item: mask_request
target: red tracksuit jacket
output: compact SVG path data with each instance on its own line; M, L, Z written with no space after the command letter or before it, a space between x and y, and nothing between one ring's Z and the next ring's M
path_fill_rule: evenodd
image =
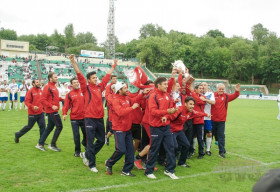
M214 94L216 103L214 103L216 104L211 106L211 116L212 114L211 120L214 121L221 122L225 122L226 120L227 114L228 102L229 102L237 98L240 94L240 92L236 92L233 94L229 94L225 93L221 95L218 95L216 91Z
M133 115L131 116L132 120L132 123L135 124L140 124L142 122L143 114L144 116L144 111L142 111L142 106L141 106L143 102L142 100L144 100L143 98L140 102L139 100L139 107L137 108L133 111ZM138 92L133 94L134 93L129 93L128 96L128 98L132 99L138 95L139 95L139 90Z
M204 112L205 102L200 99L200 96L206 97L205 96L198 94L194 92L193 93L192 91L191 96L194 98L196 102L194 108L195 111L200 112ZM197 117L193 119L193 124L204 124L204 118L203 116L201 117Z
M105 76L102 80L100 84L96 85L92 84L87 85L87 82L84 76L80 73L77 74L77 75L81 88L82 92L84 96L85 106L85 118L103 118L104 116L104 110L102 100L102 93L110 79L110 74L106 74Z
M45 109L46 113L51 113L58 112L59 108L59 101L60 101L64 100L59 97L59 92L57 88L54 83L48 82L48 84L44 87L41 99L41 101ZM58 109L57 110L53 110L52 107L54 105L58 107Z
M105 98L108 103L107 99L108 101L108 97L111 93L112 94L111 86L114 84L111 83L109 84L108 84L105 90Z
M143 98L143 94L138 94L140 95L136 97L131 99L126 96L121 96L123 95L116 94L112 105L113 110L112 125L112 130L119 131L129 131L131 128L132 123L132 119L131 117L133 114L134 110L132 107L133 104L137 102L137 103Z
M149 96L148 106L149 114L149 125L153 126L154 127L158 127L165 126L170 124L170 120L168 118L167 121L168 122L162 123L161 118L167 115L168 115L167 109L170 108L171 108L173 102L170 97L170 94L166 92L167 93L164 93L155 88L154 92Z
M37 115L42 113L43 111L43 106L41 100L42 92L41 88L37 88L33 87L26 93L25 100L25 104L28 108L28 114L31 115ZM39 110L34 110L34 106L40 107L39 108Z
M148 94L144 100L144 103L143 101L142 106L144 113L141 124L148 124L149 126L149 111L148 104L149 98L154 91L155 90L151 90Z
M84 119L85 108L84 103L84 97L81 91L81 89L73 89L68 93L66 94L64 103L63 110L62 108L63 115L67 115L67 113L69 109L69 107L71 108L70 117L71 120L79 120Z
M171 121L170 126L171 124L171 130L173 133L184 130L183 129L183 126L186 121L193 118L202 117L207 116L207 114L203 112L200 112L193 110L193 112L188 112L185 106L181 106L179 110L174 114L169 115L168 117Z
M115 98L115 93L112 93L108 95L107 98L107 103L108 113L109 111L108 117L109 121L113 122L112 121L112 117L113 113L112 105L113 101Z

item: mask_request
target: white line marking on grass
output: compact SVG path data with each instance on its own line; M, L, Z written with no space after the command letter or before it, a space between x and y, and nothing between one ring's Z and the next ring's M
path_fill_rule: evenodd
M264 163L265 166L277 164L280 164L280 161L275 161L277 162Z
M243 155L237 154L238 153L227 152L227 154L228 154L240 157L244 159L254 161L263 165L265 165L265 163L261 161L248 157L247 157Z
M228 154L240 157L244 159L254 161L261 164L262 165L268 166L269 165L280 164L280 161L266 163L252 158L244 156L244 155L239 154L230 152L225 152ZM213 148L214 150L218 150L219 149Z
M82 192L97 191L101 191L113 188L117 189L118 188L123 188L133 186L135 185L146 184L156 183L169 180L173 180L169 178L159 179L152 180L147 178L147 181L137 182L136 182L129 184L110 185L109 186L94 188L83 189L68 191L71 192ZM200 176L204 176L212 174L220 173L223 171L213 171L211 172L200 173L196 174L183 176L179 177L179 179L192 178L198 177Z

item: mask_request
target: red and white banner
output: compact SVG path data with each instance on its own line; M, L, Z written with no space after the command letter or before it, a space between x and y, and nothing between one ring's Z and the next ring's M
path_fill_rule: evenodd
M135 86L141 89L145 88L149 88L152 86L148 85L143 85L148 81L148 77L144 70L140 67L138 67L140 66L136 67L133 71L129 72L128 76L127 76L129 80L130 83Z

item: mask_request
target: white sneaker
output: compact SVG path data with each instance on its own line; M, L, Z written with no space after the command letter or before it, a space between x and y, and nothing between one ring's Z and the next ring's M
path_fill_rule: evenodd
M85 152L81 152L80 155L81 158L84 158L85 156Z
M150 179L156 179L156 176L153 174L146 174L146 176Z
M47 151L44 147L43 145L38 144L34 147L42 151Z
M168 176L172 179L179 179L175 174L170 172L166 170L165 169L164 174Z
M92 167L94 168L90 168L90 171L97 173L98 173L98 171L96 167Z
M85 152L81 153L80 154L80 155L83 160L84 165L88 167L89 166L89 162L85 155Z
M56 152L60 152L62 150L56 146L51 146L51 144L47 147L50 149Z

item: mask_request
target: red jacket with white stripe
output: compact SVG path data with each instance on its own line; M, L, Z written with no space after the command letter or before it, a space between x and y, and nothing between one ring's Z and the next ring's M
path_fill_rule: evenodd
M85 118L103 118L104 116L104 111L102 99L102 93L110 79L110 74L106 74L104 78L102 79L101 83L97 85L93 84L88 84L87 86L87 82L85 78L81 73L77 73L77 75L81 88L82 92L84 96L85 104Z
M200 112L193 110L193 112L188 112L185 106L181 106L178 111L174 114L169 115L168 117L171 121L170 126L171 124L171 130L173 133L176 132L181 131L183 130L183 126L186 121L193 118L202 117L207 116L207 114L203 112Z
M43 105L46 112L47 113L51 113L58 112L59 108L59 102L63 100L63 99L59 97L59 92L57 88L54 83L50 82L48 82L48 83L43 89L42 98L41 96L41 101ZM57 110L53 110L52 107L53 106L57 106L58 108Z
M148 106L149 98L154 91L155 90L151 90L147 95L145 99L144 100L143 102L142 100L142 106L144 113L141 124L149 124L149 108Z
M112 105L113 110L112 123L112 130L119 131L128 131L131 129L132 121L132 116L134 111L135 111L132 107L133 104L137 102L137 103L143 98L143 94L140 94L136 97L131 99L126 96L123 96L119 94L116 94Z
M149 114L149 125L150 125L154 127L158 127L165 126L170 124L170 120L168 118L167 121L164 123L163 124L161 120L164 116L168 115L167 109L171 108L173 102L170 97L170 94L166 92L166 93L163 92L155 88L154 92L149 96L148 106Z
M84 97L81 91L81 89L73 89L68 93L66 94L64 103L63 110L62 108L63 115L67 115L67 113L69 109L69 107L71 108L70 117L71 120L77 120L84 119L85 110L84 101Z
M26 94L25 99L25 104L28 108L28 114L31 115L37 115L42 113L43 111L43 106L41 100L42 92L41 88L32 87ZM39 108L39 110L34 110L34 106L40 107Z
M144 102L142 100L145 100L143 99L141 100L139 102L139 107L137 108L133 111L133 115L131 116L132 118L132 123L135 124L140 124L142 122L143 114L144 116L144 111L142 111L142 105L140 105ZM129 93L128 96L128 98L132 99L138 95L139 94L139 90L138 92L133 94L134 93Z
M236 92L233 94L229 94L225 93L219 96L217 92L214 93L215 99L215 105L212 105L211 108L211 116L212 114L211 120L214 121L220 122L224 122L226 121L228 105L228 102L230 102L236 99L240 94L240 92Z
M105 98L108 103L108 96L114 93L112 91L111 89L111 86L114 84L110 83L111 84L108 84L105 90Z
M112 117L113 113L112 105L113 101L115 98L115 93L112 93L108 95L107 98L107 103L108 113L109 111L108 117L109 121L113 122L112 121Z
M195 100L196 102L194 108L195 111L200 112L204 112L204 109L206 102L201 100L200 98L201 96L205 97L205 96L198 94L194 92L192 92L191 95ZM203 116L201 117L197 117L193 119L193 124L204 124L204 118Z

